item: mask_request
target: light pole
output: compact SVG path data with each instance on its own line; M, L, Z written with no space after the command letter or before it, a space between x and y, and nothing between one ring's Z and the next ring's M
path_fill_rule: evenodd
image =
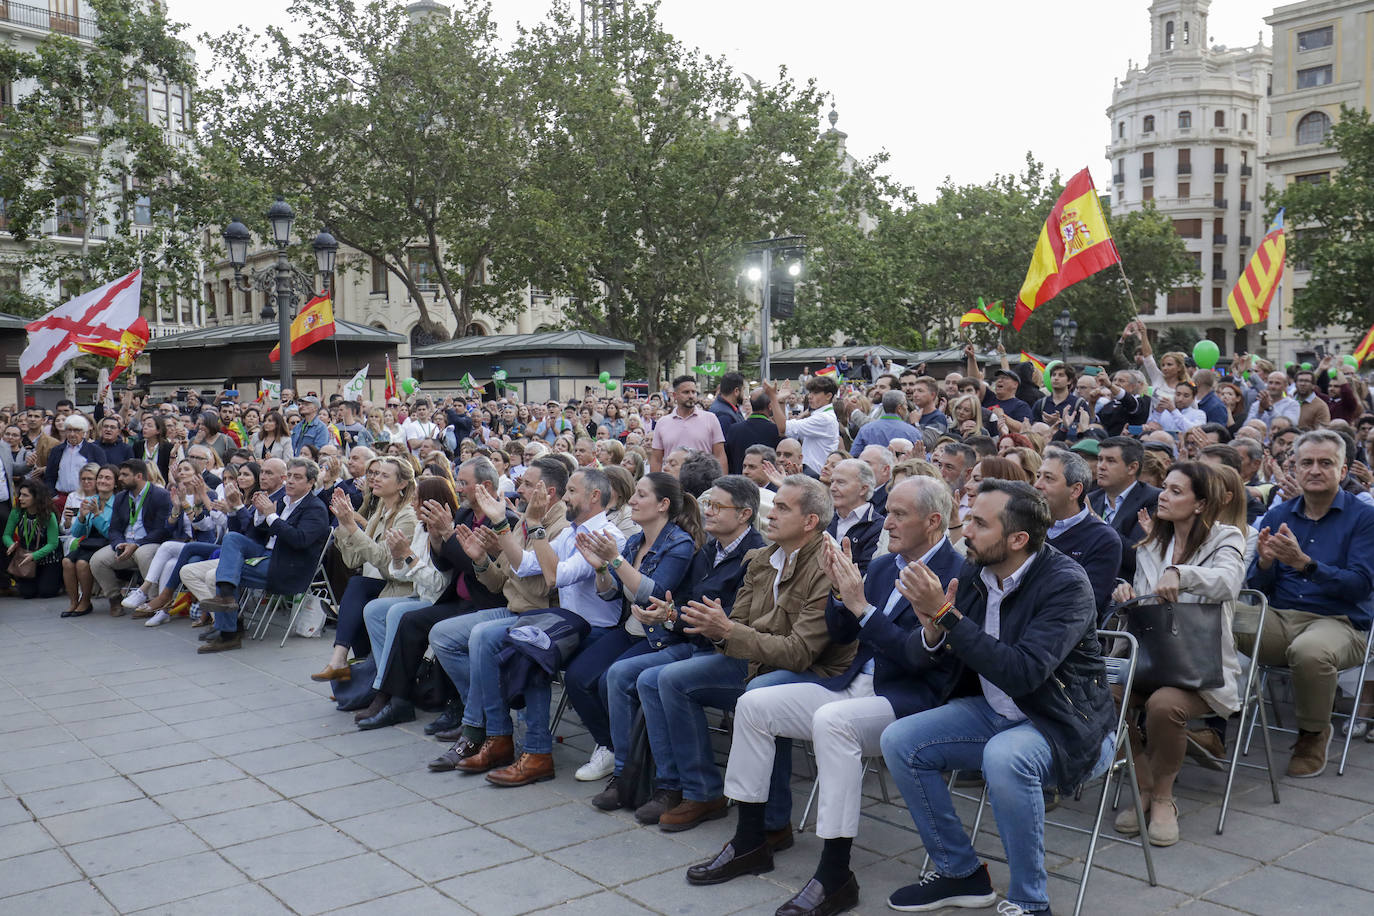
M1078 324L1071 316L1069 310L1065 307L1052 323L1053 333L1060 346L1062 362L1067 365L1070 351L1076 337L1078 329Z
M312 279L289 262L286 251L290 242L295 213L280 194L266 212L278 258L273 266L244 274L252 234L241 221L234 219L222 231L230 262L234 269L235 287L247 292L255 288L271 294L266 298L260 316L265 320L278 319L280 384L283 389L294 388L290 332L298 291L308 299L317 295ZM323 292L328 294L338 247L337 241L327 228L320 231L312 243L318 272L322 275Z
M760 320L761 339L760 360L760 379L769 381L771 373L770 346L771 320L777 310L776 317L787 318L793 315L795 285L802 272L805 236L783 236L748 243L749 247L760 255L760 262L750 267L746 275L754 282L762 281L762 306ZM774 278L775 265L783 268L782 273ZM775 251L779 252L779 257L774 256Z

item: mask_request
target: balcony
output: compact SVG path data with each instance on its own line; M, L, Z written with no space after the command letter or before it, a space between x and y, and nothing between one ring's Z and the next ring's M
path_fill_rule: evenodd
M1244 200L1240 202L1240 212L1250 212L1253 208L1253 203L1250 201Z
M1125 180L1125 176L1124 173L1114 173L1113 178L1113 184L1124 184Z
M1214 163L1214 174L1219 175L1227 174L1229 170L1229 166L1224 163Z
M1179 163L1177 167L1177 174L1181 176L1184 175L1190 175L1192 172L1191 163Z
M1247 178L1253 176L1253 168L1248 165L1241 165L1239 174L1243 178Z
M1217 209L1227 209L1229 201L1225 198L1215 198L1213 201L1213 207Z
M95 21L87 18L64 15L46 8L4 0L0 5L0 22L6 22L32 29L54 32L88 40L96 37L97 30Z
M1227 244L1228 240L1228 236L1225 234L1215 234L1213 237L1213 244L1217 246L1223 246Z
M1253 242L1252 236L1242 235L1239 240L1242 250L1246 250L1250 248Z
M1212 277L1212 283L1224 283L1227 279L1227 271L1224 269L1214 269Z
M1142 167L1139 171L1139 177L1143 179L1154 178L1154 170L1152 166L1150 167Z

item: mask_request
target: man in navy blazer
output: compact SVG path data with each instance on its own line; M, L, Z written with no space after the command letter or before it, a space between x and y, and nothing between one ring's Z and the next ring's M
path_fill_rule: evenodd
M116 571L136 568L146 577L150 565L160 545L172 536L170 524L171 500L167 490L147 481L148 465L140 459L128 459L119 465L118 480L122 490L114 496L107 546L93 554L90 564L93 576L110 602L110 616L122 616L126 612L121 603L120 585Z
M1143 465L1143 447L1139 440L1130 437L1118 436L1102 440L1099 444L1096 478L1100 488L1090 494L1089 501L1093 510L1120 535L1123 551L1119 576L1129 582L1134 580L1136 546L1146 535L1137 517L1142 509L1153 516L1155 512L1160 489L1138 479Z
M320 469L310 459L296 458L288 461L283 497L275 502L260 490L253 498L255 530L265 543L237 533L227 534L213 571L202 569L191 572L192 578L201 579L200 591L203 595L205 573L213 574L214 594L201 598L201 610L213 612L216 634L197 650L203 654L240 648L242 636L238 628L238 588L268 588L275 593L287 595L300 594L308 589L330 530L327 508L312 492ZM197 564L183 568L183 582Z
M79 473L84 466L92 462L103 465L107 461L104 449L85 438L90 424L80 415L71 415L64 420L63 441L49 452L43 480L56 497L79 491Z
M726 796L736 800L740 814L736 836L712 862L695 868L692 883L715 883L772 865L772 852L765 838L764 812L774 760L775 737L813 740L817 763L818 802L816 832L826 843L815 875L779 913L835 913L852 908L858 901L858 885L849 867L850 848L858 830L864 756L879 753L882 730L898 719L932 707L936 694L903 654L908 635L920 626L909 602L894 588L900 570L913 562L925 564L946 584L964 563L946 538L948 522L955 510L951 493L941 480L916 476L897 485L890 494L885 524L892 553L872 560L865 578L852 558L848 540L840 547L827 543L822 560L833 585L825 620L832 640L840 644L859 642L854 660L843 674L815 682L780 684L747 691L738 703L725 785Z

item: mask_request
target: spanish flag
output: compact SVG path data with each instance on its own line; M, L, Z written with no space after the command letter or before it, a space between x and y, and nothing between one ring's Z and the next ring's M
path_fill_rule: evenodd
M1286 245L1283 224L1283 209L1280 209L1273 224L1228 296L1227 304L1237 328L1265 321L1275 292L1282 278Z
M133 365L136 358L146 346L150 338L150 330L145 318L141 316L122 332L118 340L111 340L96 338L74 338L73 342L81 352L115 359L115 366L109 377L112 382L127 368Z
M326 297L316 297L307 304L292 322L290 333L292 355L297 354L314 343L334 335L336 328L333 315L331 299ZM279 345L274 347L268 357L270 362L277 362L280 357Z
M1035 309L1051 299L1064 289L1121 260L1103 214L1098 196L1086 167L1071 178L1053 208L1041 232L1024 282L1017 299L1012 325L1018 332Z
M985 304L983 299L980 295L977 305L962 315L960 321L960 328L973 324L990 323L1004 328L1009 322L1006 318L1001 299L989 304Z
M386 357L385 370L385 385L384 398L388 401L397 396L398 391L394 374L389 361L389 353Z
M1358 345L1353 355L1358 364L1362 364L1374 354L1374 327L1371 327L1366 333Z
M1046 368L1046 363L1038 359L1033 355L1026 351L1019 351L1023 362L1030 362L1037 371L1041 373L1042 379Z

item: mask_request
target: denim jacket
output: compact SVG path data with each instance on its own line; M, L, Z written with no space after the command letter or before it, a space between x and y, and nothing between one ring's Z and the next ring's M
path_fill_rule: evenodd
M638 567L642 579L633 595L624 594L625 608L628 612L629 603L647 605L650 598L663 598L667 592L681 587L697 549L693 539L684 529L670 521L660 532ZM628 537L621 555L627 563L632 563L644 543L644 535L642 531ZM605 600L613 600L617 594L626 592L613 569L611 573L617 584L599 594ZM650 628L646 627L646 635Z

